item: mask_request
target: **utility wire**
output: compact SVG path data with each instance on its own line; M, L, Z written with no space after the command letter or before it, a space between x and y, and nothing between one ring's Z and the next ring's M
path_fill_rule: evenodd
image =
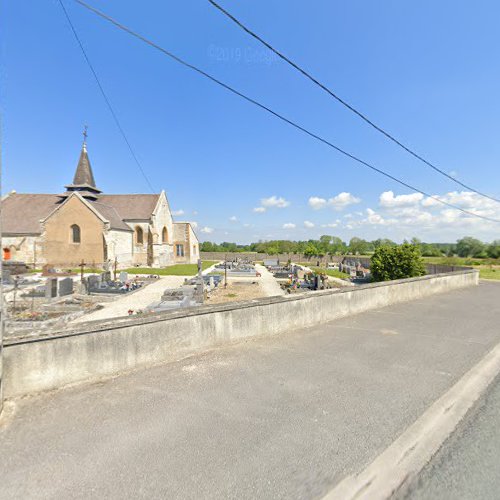
M166 55L175 61L205 77L234 94L264 110L295 128L332 148L347 157L386 177L411 190L422 194L452 208L469 215L493 222L500 223L500 220L481 215L464 209L460 207L445 201L436 196L431 195L403 181L373 165L344 150L318 135L312 132L293 121L274 111L266 106L219 80L203 70L187 62L150 40L129 28L121 24L116 20L93 7L81 0L74 0L75 2L129 34Z
M302 68L247 27L239 20L213 0L208 0L211 4L247 33L261 43L284 61L286 62L344 106L387 138L403 149L408 153L442 175L470 191L472 191L479 195L494 201L500 203L499 199L481 192L457 179L444 171L405 145L388 132L376 124L365 115L340 97L333 91L314 77L308 72Z
M58 0L60 5L68 22L76 40L81 50L85 60L91 71L94 77L100 91L115 122L133 158L152 193L156 193L150 181L136 155L127 136L109 99L87 54L67 11L62 0Z

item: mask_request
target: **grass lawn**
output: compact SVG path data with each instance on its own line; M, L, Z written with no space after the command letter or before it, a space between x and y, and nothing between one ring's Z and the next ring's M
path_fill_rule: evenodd
M164 268L151 268L133 267L124 270L131 275L138 274L149 274L176 276L193 276L198 273L198 269L197 264L179 264L171 266ZM204 270L208 268L219 261L202 261L202 269Z
M351 277L346 273L341 272L338 270L332 269L328 269L316 267L311 267L312 270L318 272L324 273L328 275L329 276L342 279L345 279Z
M84 268L84 273L86 273L99 274L104 272L103 269ZM77 268L73 269L69 269L71 273L80 274L81 272L81 268ZM32 273L41 273L44 271L41 269L31 269L27 272ZM65 272L68 271L68 269L61 268L61 272Z
M500 266L496 268L484 267L479 267L480 273L480 278L486 279L499 280L500 280Z

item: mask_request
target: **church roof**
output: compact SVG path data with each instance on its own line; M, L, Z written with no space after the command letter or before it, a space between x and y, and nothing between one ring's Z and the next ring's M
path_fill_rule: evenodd
M2 228L2 232L6 234L40 234L41 230L40 224L40 220L48 216L57 206L61 199L60 195L48 194L23 194L13 193L6 197L2 202L1 218Z
M90 202L93 207L110 223L110 228L120 230L133 231L123 220L123 219L114 207L98 202Z
M151 217L158 201L160 194L120 194L116 195L102 194L98 196L98 201L107 205L114 207L123 220L149 220Z
M2 231L6 234L41 234L40 220L45 218L60 205L64 199L63 195L45 194L30 194L12 193L2 201ZM99 195L97 200L87 200L110 224L111 229L131 231L130 227L123 221L128 220L150 220L151 216L158 201L159 194L126 194L122 195Z

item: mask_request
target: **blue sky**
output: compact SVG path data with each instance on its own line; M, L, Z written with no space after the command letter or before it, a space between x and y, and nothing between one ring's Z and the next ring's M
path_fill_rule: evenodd
M70 0L64 2L134 148L154 187L166 190L173 210L182 212L176 219L196 221L200 239L246 242L275 238L306 239L329 233L347 239L355 235L371 239L386 237L398 240L416 235L427 241L452 241L466 234L489 240L500 238L500 225L466 217L437 205L356 164L183 67L99 19ZM484 192L500 197L499 85L500 3L493 1L365 1L346 2L319 0L315 2L250 0L221 2L223 6L367 115L448 172ZM71 180L78 157L83 125L89 125L88 149L98 186L107 193L148 192L148 187L132 159L108 111L56 0L2 1L1 27L4 192L58 192ZM182 2L89 0L92 4L199 67L349 151L432 194L483 214L500 218L500 204L473 195L411 158L241 31L204 0Z

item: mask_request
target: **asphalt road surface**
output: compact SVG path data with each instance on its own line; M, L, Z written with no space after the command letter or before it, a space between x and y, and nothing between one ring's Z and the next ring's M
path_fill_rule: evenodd
M59 498L319 498L345 477L364 468L500 340L498 321L500 283L485 284L377 310L271 338L255 339L212 351L177 362L132 373L97 384L82 386L17 401L15 415L0 431L0 499Z
M498 500L500 496L500 377L498 377L487 393L475 406L421 474L410 490L398 497L410 500L426 500L430 499L451 500L490 500Z

